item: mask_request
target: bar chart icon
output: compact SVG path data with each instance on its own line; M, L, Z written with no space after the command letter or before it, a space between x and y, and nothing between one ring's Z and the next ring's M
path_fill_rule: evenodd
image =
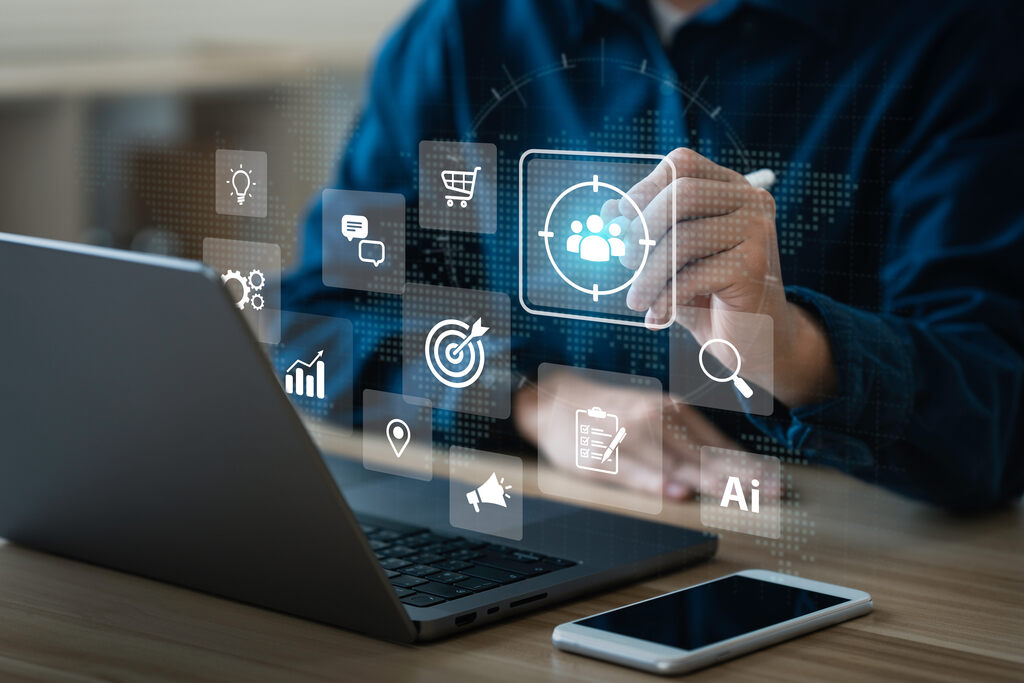
M287 369L285 379L285 389L287 394L300 396L315 397L319 399L325 399L325 392L323 350L321 349L311 361L307 362L298 359Z

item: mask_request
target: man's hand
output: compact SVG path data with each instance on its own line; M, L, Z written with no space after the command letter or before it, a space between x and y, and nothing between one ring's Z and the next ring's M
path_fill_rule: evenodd
M627 193L641 210L655 246L645 267L628 291L627 304L632 310L647 311L646 320L649 325L663 325L672 317L672 260L675 256L675 296L677 320L691 331L700 344L711 338L737 339L737 313L769 314L774 324L773 364L753 353L743 355L743 376L768 387L767 376L774 364L774 395L790 408L816 402L834 390L836 379L828 339L815 318L804 309L787 301L784 290L776 235L774 199L768 191L751 186L741 174L721 166L686 148L677 148L648 176ZM624 199L606 203L601 212L606 220L621 216L630 222L626 230L627 250L620 262L633 270L641 265L643 228L633 204ZM728 367L734 367L734 360L726 356L718 359ZM722 345L713 345L708 351L721 353ZM671 239L674 216L675 240Z
M609 404L611 400L602 397L611 395L617 398L625 391L634 391L631 414L618 416L626 423L636 425L654 422L661 413L661 449L647 430L637 429L630 432L630 439L650 439L649 443L632 442L630 452L639 456L620 469L616 482L633 489L655 494L660 486L666 498L678 500L691 497L699 491L701 482L700 447L704 445L740 450L739 446L696 410L682 403L674 402L666 395L589 382L567 374L558 383L555 393L539 394L535 387L525 387L516 394L513 414L517 427L524 437L538 445L541 458L572 471L573 475L607 483L607 475L575 469L573 459L556 456L574 452L574 437L555 416L565 413L554 408L557 402L572 406ZM719 473L705 473L705 477L713 482L711 493L720 494L729 472L723 471ZM766 495L777 495L777 491L770 491ZM538 439L540 433L546 434L543 440Z

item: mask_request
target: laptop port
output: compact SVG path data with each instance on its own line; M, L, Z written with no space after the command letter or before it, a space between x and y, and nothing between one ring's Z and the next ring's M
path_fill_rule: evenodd
M456 617L455 621L455 625L458 627L466 626L474 622L476 618L476 612L472 612Z
M540 600L547 597L547 593L545 592L511 602L509 605L510 608L514 608L533 602Z
M498 612L500 608L499 606L495 606L488 608L487 613L488 615L493 614Z

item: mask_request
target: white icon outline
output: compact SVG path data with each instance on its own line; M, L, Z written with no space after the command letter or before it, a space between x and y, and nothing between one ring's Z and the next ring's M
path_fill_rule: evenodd
M723 508L729 508L732 502L737 502L739 509L743 512L747 512L748 508L741 478L737 476L729 475L719 506ZM753 514L760 514L759 491L760 481L756 478L750 479L751 497L751 503L750 512Z
M577 409L575 413L574 445L575 465L579 469L614 475L619 473L619 447L627 435L625 427L620 425L618 415L603 410L597 406L587 409ZM597 424L590 422L587 418L598 420L609 420L612 424L610 433L599 428ZM590 452L596 445L601 454L599 462L595 464L586 464L597 457ZM595 435L598 439L610 437L606 445L603 441L595 441ZM613 458L611 467L604 467L604 463Z
M386 261L386 247L384 242L378 240L364 239L358 243L358 258L360 262L371 264L375 269ZM373 255L368 256L364 254L364 246L374 246L380 248L379 258L373 258Z
M297 358L285 371L285 388L286 394L312 398L325 399L325 365L323 359L324 350L322 348L311 360L307 362Z
M237 282L241 288L241 295L234 303L239 310L244 310L247 303L253 311L261 311L266 303L261 292L266 283L265 275L261 270L253 268L247 276L242 276L241 271L229 269L221 275L222 283Z
M214 166L215 174L213 186L215 193L214 210L219 214L224 215L263 218L267 217L267 197L266 188L268 159L266 151L229 149L217 148L214 158Z
M712 381L720 383L732 382L737 391L745 398L749 399L753 396L753 391L749 384L739 376L742 360L741 356L737 348L730 341L720 338L713 338L704 342L700 349L698 356L699 365L704 374ZM707 348L714 343L720 343L725 345L731 349L736 356L737 362L736 367L729 376L722 378L716 376L709 372L704 363L704 355Z
M489 504L507 508L506 498L511 500L511 495L505 492L512 488L510 484L506 486L504 477L500 477L493 471L484 483L466 493L467 502L474 508L475 512L480 513L479 504Z
M239 169L230 168L231 178L225 182L231 185L233 191L232 193L236 198L239 206L244 206L245 200L254 195L248 191L255 186L256 182L252 180L252 174L254 169L245 170L243 165L239 164ZM240 177L243 182L239 182Z
M455 194L445 195L447 207L453 207L455 202L459 202L461 208L466 208L474 196L477 180L477 176L483 167L476 166L473 171L462 171L450 169L442 170L441 175L445 189Z
M365 239L368 235L368 229L369 223L368 219L365 215L353 214L344 214L341 220L341 231L343 236L350 242L354 239Z
M392 418L387 424L385 428L385 435L396 457L400 459L411 439L411 430L407 422L400 418ZM393 428L397 426L405 431L400 435L396 435ZM400 443L397 447L395 443L396 439Z
M376 269L385 262L387 250L384 241L368 239L369 229L369 220L367 216L358 214L344 214L341 219L340 224L341 234L350 244L353 240L357 240L357 257L360 262L370 264ZM368 255L364 254L364 246L379 247L380 251L379 258L375 258L373 254Z
M596 214L592 214L587 217L585 225L588 234L584 236L584 222L577 219L570 222L571 234L566 241L566 252L577 254L581 260L599 263L605 263L610 262L612 258L625 256L625 243L622 238L623 230L622 225L616 218L605 223L601 216ZM604 237L605 228L608 228L609 237ZM595 248L602 251L595 254Z
M445 319L434 325L425 339L424 352L430 372L441 383L452 388L464 388L473 384L482 374L486 359L482 337L490 328L482 325L482 318L478 317L471 326L459 319ZM442 360L441 355L444 346L444 360L451 364L461 364L464 351L468 350L469 360L465 367L459 370L448 368ZM457 337L459 341L444 342L451 337ZM453 328L442 332L445 327Z

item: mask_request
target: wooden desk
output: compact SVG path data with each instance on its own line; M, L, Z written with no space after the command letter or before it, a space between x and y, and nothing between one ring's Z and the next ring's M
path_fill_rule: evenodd
M780 561L802 575L870 591L876 601L874 614L699 672L687 680L721 679L754 681L899 679L904 680L1021 680L1024 676L1024 508L1019 505L980 519L953 518L835 473L790 466L807 531L805 543L779 546L749 536L724 534L717 557L711 563L424 646L400 646L10 545L0 545L0 679L90 680L119 679L266 681L297 680L536 681L657 680L649 675L557 651L549 642L555 624L744 568L778 569ZM692 504L667 505L663 518L699 528L699 509Z

